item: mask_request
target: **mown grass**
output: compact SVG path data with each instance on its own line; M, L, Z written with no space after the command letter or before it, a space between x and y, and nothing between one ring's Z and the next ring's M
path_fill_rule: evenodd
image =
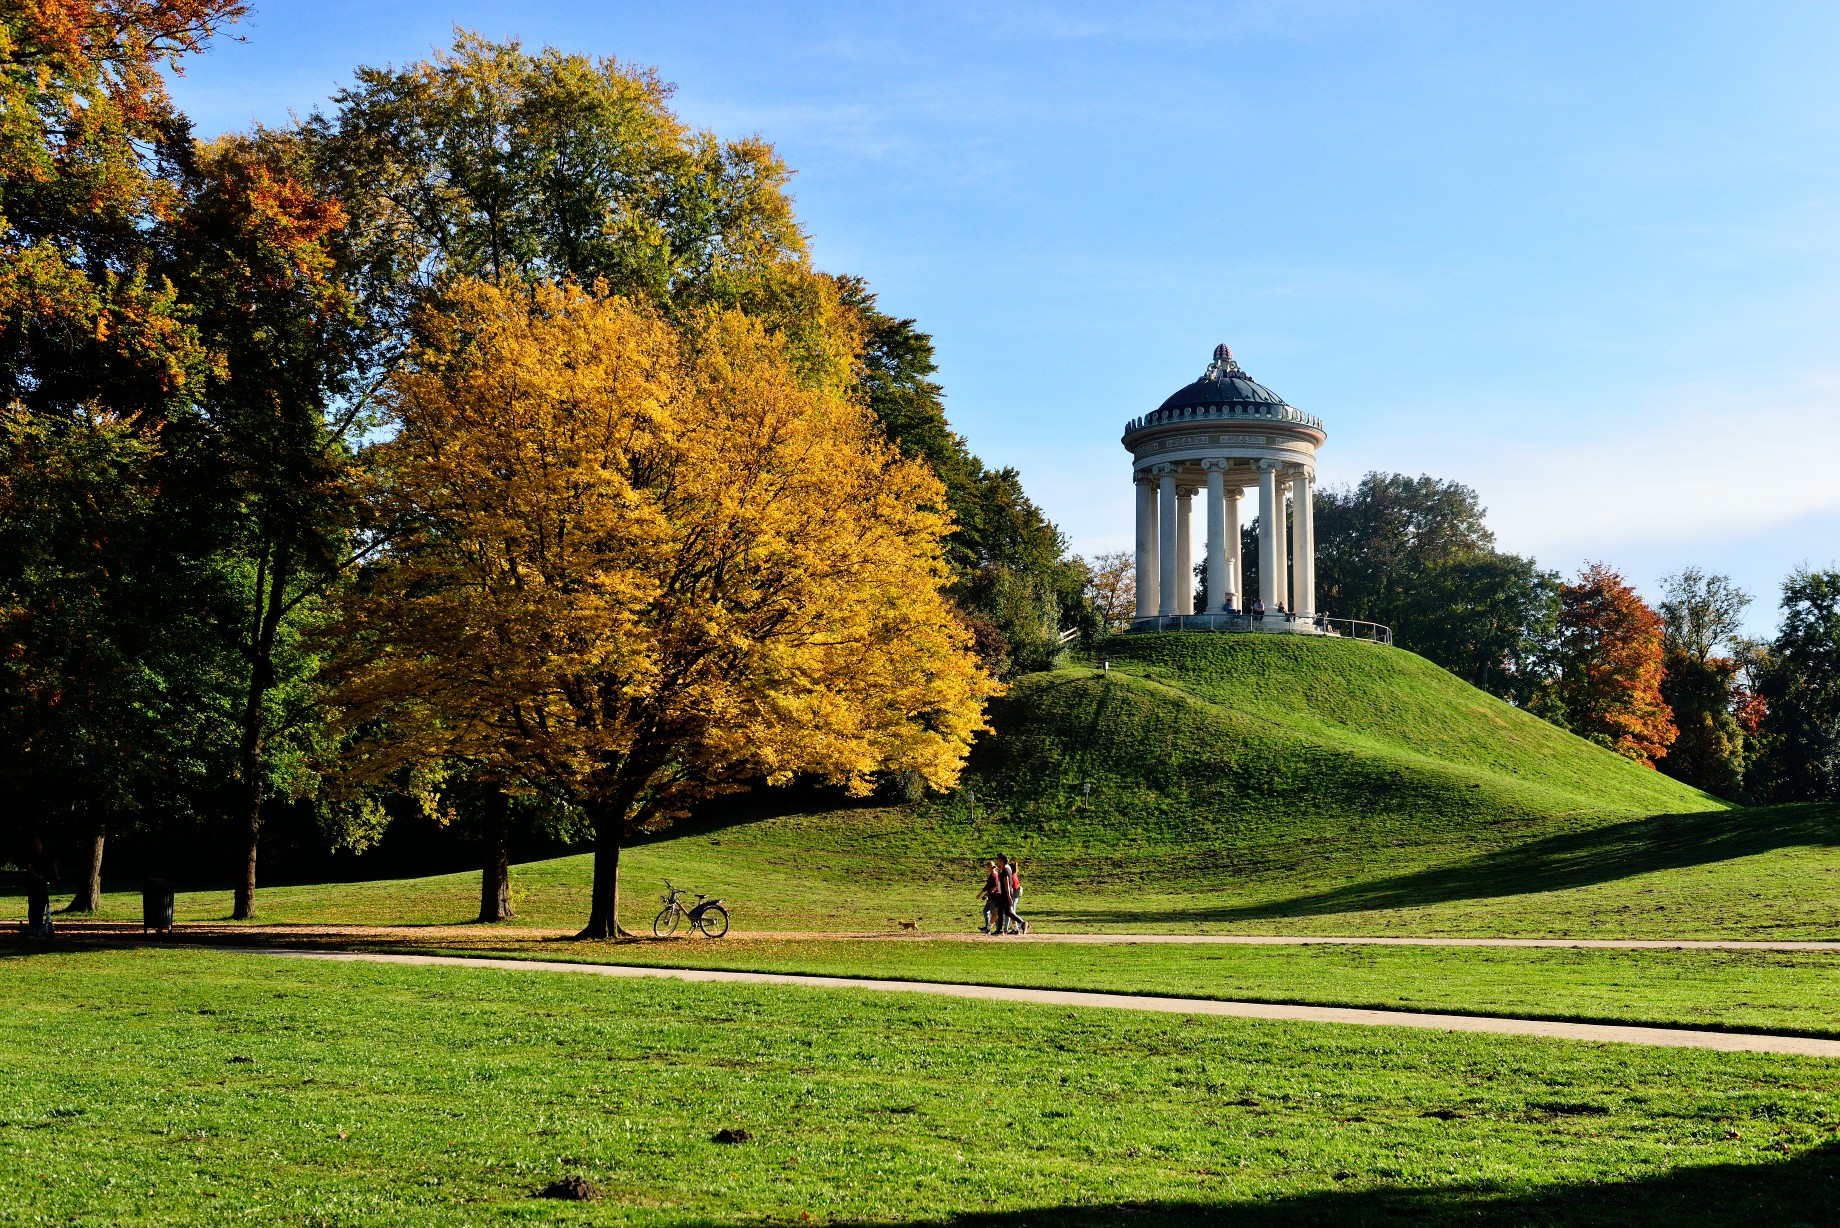
M7 958L0 988L0 1223L473 1224L491 1222L722 1224L813 1221L993 1225L1193 1222L1210 1216L1241 1223L1826 1224L1840 1162L1840 1066L1824 1061L1431 1033L1079 1011L844 991L618 982L556 974L316 964L250 956L140 950ZM608 1197L581 1205L533 1198L536 1189L570 1174L594 1181ZM753 1135L738 1146L711 1141L725 1127Z
M615 944L493 939L488 930L468 942L364 941L357 944L380 949L672 967L881 978L1467 1014L1840 1037L1840 954L1819 952L1308 946L1057 945L984 941L684 939Z
M1514 709L1409 653L1375 645L1304 637L1173 635L1122 636L1099 650L1111 667L1079 666L1026 677L992 710L998 732L979 746L961 792L925 803L765 816L745 803L714 808L695 823L626 852L626 925L647 926L664 878L730 898L742 930L890 930L903 919L936 929L974 926L981 860L1003 850L1024 859L1032 916L1049 929L1274 933L1828 938L1840 932L1840 806L1735 809ZM267 921L430 924L465 921L477 908L473 875L263 890L258 903ZM523 921L557 927L582 921L590 861L578 856L518 867L513 899ZM181 918L223 919L227 891L182 895ZM137 902L123 895L106 902L114 915L132 916Z
M1809 805L1632 819L1414 865L1396 847L1364 845L1352 837L1330 866L1323 845L1299 848L1299 866L1236 874L1230 856L1199 847L1184 855L1144 856L1157 872L1149 874L1129 856L1054 857L991 822L926 836L957 847L927 855L900 851L930 819L903 810L871 809L779 817L676 835L629 850L623 859L623 916L628 928L647 931L666 878L728 899L738 931L895 931L900 920L916 920L923 931L969 931L977 926L978 855L1006 849L1024 857L1027 913L1045 931L1684 938L1822 939L1840 937L1840 807ZM414 879L264 888L258 897L263 922L428 925L466 922L477 913L478 875L465 873ZM591 859L577 855L513 867L513 899L520 923L561 928L583 921ZM226 891L184 892L177 901L180 920L224 920L230 908ZM139 896L118 890L105 897L104 917L138 918ZM0 909L23 915L23 902L14 897Z

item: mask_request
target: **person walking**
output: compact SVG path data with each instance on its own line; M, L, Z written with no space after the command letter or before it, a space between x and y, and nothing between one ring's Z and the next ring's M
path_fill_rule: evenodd
M986 880L979 893L983 908L984 923L979 932L988 934L993 932L993 925L1001 911L1000 904L1002 893L997 863L993 861L986 861Z
M59 877L58 865L46 852L42 838L34 835L24 866L28 907L28 922L23 932L30 937L51 938L53 931L49 906L49 885Z
M1006 910L1010 927L1009 932L1025 934L1029 931L1029 923L1016 910L1022 890L1019 872L1019 864L1013 858L1008 861L1008 877L1005 890Z
M991 909L991 933L999 935L1008 934L1012 916L1011 894L1011 872L1009 860L1005 854L998 854L995 866L995 877L990 897Z

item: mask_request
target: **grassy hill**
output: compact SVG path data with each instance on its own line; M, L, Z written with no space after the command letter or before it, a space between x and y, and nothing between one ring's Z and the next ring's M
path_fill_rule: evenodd
M733 804L630 850L624 861L628 925L649 917L663 877L730 897L741 929L890 929L898 918L945 930L972 925L981 859L1003 850L1025 861L1028 913L1055 929L1182 929L1244 932L1824 936L1840 931L1840 811L1815 805L1738 811L1488 697L1411 653L1352 641L1189 634L1115 638L1094 661L1023 678L992 711L998 733L981 744L958 794L909 806L870 805L777 815ZM474 909L475 875L265 890L265 920L379 923L465 921ZM586 856L518 866L513 889L522 921L559 927L580 921L589 869ZM223 917L228 897L205 892L180 900L182 916Z
M1285 864L1325 855L1337 862L1355 850L1382 862L1392 858L1381 849L1453 845L1472 850L1641 815L1721 809L1724 804L1488 696L1414 654L1373 644L1315 638L1162 634L1114 639L1105 649L1110 671L1082 667L1025 677L994 710L1000 735L981 746L971 774L1022 829L1078 824L1082 841L1175 850L1200 845ZM1086 782L1094 786L1090 808L1078 804Z

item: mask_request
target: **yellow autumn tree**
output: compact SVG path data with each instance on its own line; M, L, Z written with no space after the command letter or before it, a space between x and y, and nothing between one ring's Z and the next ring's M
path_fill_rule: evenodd
M678 326L631 302L564 285L458 285L442 313L425 318L413 359L388 392L395 437L378 448L376 507L391 548L353 597L341 632L362 648L341 681L340 701L352 726L379 721L368 759L375 766L446 755L561 789L583 806L596 831L594 886L585 938L617 932L619 850L635 830L665 825L693 802L761 777L776 785L806 774L865 794L879 771L914 772L938 789L954 783L996 684L982 671L946 598L942 540L950 528L937 478L889 448L865 410L837 391L801 381L782 341L742 313L711 308Z

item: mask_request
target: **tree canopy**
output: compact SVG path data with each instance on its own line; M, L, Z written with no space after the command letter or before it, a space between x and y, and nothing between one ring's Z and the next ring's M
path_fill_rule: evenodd
M1592 563L1561 589L1562 607L1558 622L1556 699L1564 722L1575 732L1649 767L1666 755L1677 734L1672 714L1660 691L1664 672L1662 620L1618 573L1601 563Z
M1527 558L1498 551L1476 491L1453 481L1374 472L1352 488L1327 487L1316 491L1315 516L1319 608L1333 615L1381 623L1392 628L1397 645L1420 653L1476 686L1525 706L1532 702L1548 669L1546 656L1558 611L1558 577ZM1258 552L1244 548L1247 591L1256 591Z
M345 635L372 650L353 671L344 701L358 720L385 720L383 742L401 754L403 724L434 737L431 754L460 754L508 773L538 771L587 810L597 830L597 889L587 933L607 936L616 924L618 848L631 831L675 818L691 802L757 778L776 785L805 774L866 794L878 771L912 772L939 789L953 783L994 686L970 652L970 636L945 599L943 494L929 469L890 450L870 416L848 397L803 383L784 342L736 310L710 307L677 327L646 305L543 283L528 289L474 281L453 286L446 311L423 321L424 335L386 397L395 437L380 448L381 505L396 528L389 557L366 575Z
M1762 675L1761 691L1768 710L1762 724L1767 737L1766 789L1777 800L1833 800L1840 797L1840 571L1799 568L1784 583L1781 604L1783 620Z

